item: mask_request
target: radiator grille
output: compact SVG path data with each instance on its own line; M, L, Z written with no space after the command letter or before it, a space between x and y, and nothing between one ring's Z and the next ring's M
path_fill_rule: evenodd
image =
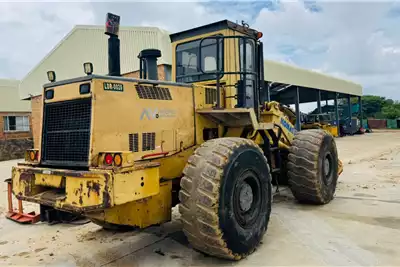
M156 150L155 149L155 134L154 132L152 133L142 133L142 151Z
M89 156L90 136L91 114L91 99L86 99L49 103L45 104L44 117L43 139L42 146L42 163L63 166L87 166Z
M172 100L172 99L169 88L160 87L143 85L136 85L136 90L139 97L139 98L144 99L149 99L168 100Z
M133 133L135 134L129 134L129 150L133 152L137 152L139 151L138 146L138 133Z
M214 104L216 102L217 94L217 90L213 88L205 88L205 103L208 104Z

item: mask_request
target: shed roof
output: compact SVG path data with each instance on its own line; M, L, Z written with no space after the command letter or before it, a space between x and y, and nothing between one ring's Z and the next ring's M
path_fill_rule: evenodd
M108 36L104 34L104 26L100 26L78 25L73 28L21 81L20 88L20 97L27 100L31 95L35 96L41 94L43 84L47 83L46 71L55 70L57 80L68 79L83 76L83 62L92 62L94 67L94 74L104 74L108 73L108 63L107 44ZM158 59L159 64L171 64L172 60L171 47L169 36L169 32L155 27L121 27L119 32L121 55L121 73L131 72L139 69L139 61L137 56L142 49L149 48L155 48L161 50L163 56Z
M264 60L264 72L265 80L274 82L302 87L324 90L330 92L335 92L343 94L349 94L355 96L362 96L362 86L353 82L316 72L277 62L269 60Z
M30 102L21 100L19 96L18 88L19 84L19 80L0 79L0 112L31 112L31 107Z

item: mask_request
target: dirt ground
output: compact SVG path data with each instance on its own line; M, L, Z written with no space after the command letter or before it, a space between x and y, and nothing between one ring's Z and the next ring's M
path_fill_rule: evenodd
M389 266L400 265L400 131L380 131L374 133L337 139L339 155L344 164L344 172L340 177L335 199L327 206L310 206L297 204L287 191L275 197L269 229L258 249L249 257L239 262L230 262L208 257L191 249L181 231L178 211L174 210L173 221L160 227L153 227L143 231L122 233L108 232L91 223L80 225L65 224L49 225L42 223L31 225L20 225L4 218L6 207L6 183L0 183L0 248L0 265L22 265L103 266L229 266L270 266L274 265L319 266L382 265ZM10 169L17 161L0 162L0 181L10 177ZM28 211L36 208L33 204L25 206Z

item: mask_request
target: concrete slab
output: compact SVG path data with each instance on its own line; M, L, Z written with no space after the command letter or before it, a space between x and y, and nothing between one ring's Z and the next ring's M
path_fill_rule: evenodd
M400 206L400 132L377 132L372 134L337 139L339 154L344 163L344 172L340 178L335 199L327 206L310 206L298 204L287 190L280 193L274 200L273 210L268 230L261 245L251 256L239 262L230 262L206 256L193 250L188 243L181 230L178 210L173 211L173 221L160 227L153 227L142 231L119 233L105 231L91 223L80 225L63 224L50 226L43 223L32 225L20 225L5 219L3 215L6 210L6 185L0 182L0 265L25 265L100 266L275 266L343 266L400 265L400 215L398 211ZM16 161L0 162L0 180L10 177L11 166L15 165ZM35 204L26 205L27 209L38 209Z

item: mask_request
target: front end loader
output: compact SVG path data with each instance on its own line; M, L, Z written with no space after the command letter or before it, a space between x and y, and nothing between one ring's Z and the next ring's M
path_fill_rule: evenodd
M143 228L171 221L171 208L178 204L184 232L194 248L208 254L228 259L238 260L252 253L261 241L267 229L271 211L272 197L272 183L279 184L282 177L286 178L295 198L300 202L320 205L329 203L333 199L338 177L342 170L333 136L320 129L297 131L294 126L296 118L290 109L266 98L267 92L264 81L262 34L248 27L225 20L171 35L173 54L173 82L158 81L156 62L161 53L153 48L141 52L141 80L120 76L120 58L118 33L119 17L109 13L105 30L109 37L109 75L94 75L91 63L85 64L86 76L56 82L54 72L48 72L50 83L44 84L41 133L38 149L28 151L25 161L12 169L12 192L18 199L65 211L82 214L107 230L130 227Z

